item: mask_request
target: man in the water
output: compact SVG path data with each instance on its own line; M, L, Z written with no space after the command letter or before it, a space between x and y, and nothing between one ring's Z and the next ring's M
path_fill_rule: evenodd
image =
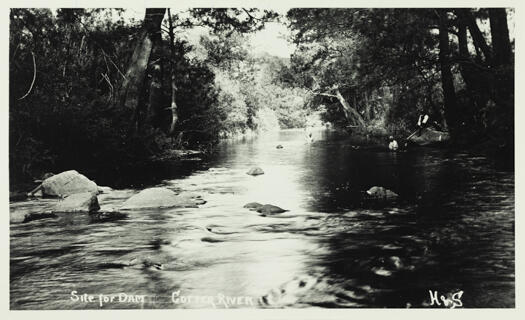
M396 140L395 140L393 136L390 136L389 139L389 144L388 146L389 150L394 151L396 151L398 148L398 144Z

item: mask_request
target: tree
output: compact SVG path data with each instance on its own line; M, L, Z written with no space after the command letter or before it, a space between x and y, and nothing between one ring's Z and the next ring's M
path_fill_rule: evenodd
M144 107L144 103L141 99L144 91L144 81L153 46L155 42L154 39L159 34L162 21L166 11L166 8L148 8L146 10L143 25L138 35L134 50L129 63L121 89L119 102L121 107L127 109L133 116L129 131L132 132L139 126L141 114L148 110Z
M452 134L454 134L457 127L458 120L457 117L457 108L456 95L451 67L450 57L449 34L448 30L449 26L448 13L445 9L438 9L439 21L439 59L444 101L444 108L448 127Z
M325 78L318 75L318 82L324 84L327 79L338 85L343 96L354 98L353 108L365 117L367 123L378 122L369 114L372 109L370 101L381 100L380 109L384 111L370 113L384 116L385 121L400 128L406 123L413 127L419 113L430 113L433 120L439 120L443 114L453 137L464 141L488 134L499 139L508 140L512 135L514 74L513 49L509 33L506 9L446 9L292 9L287 14L294 34L293 39L300 47L295 54L297 71L303 71L300 66L305 65L308 72L315 70L330 70ZM477 20L489 21L491 26L490 38L478 27ZM311 90L316 82L298 76L295 80ZM475 48L476 55L469 53L469 47ZM324 61L325 65L313 63L317 60ZM378 92L388 92L386 99ZM323 50L311 50L316 45ZM326 64L336 68L325 68Z
M339 90L342 96L351 97L350 101L355 102L351 109L344 108L355 124L363 125L364 120L358 118L357 114L364 115L368 122L379 120L375 116L386 115L385 109L390 109L386 104L397 104L398 100L387 102L394 97L383 97L382 92L399 92L395 96L395 100L411 95L414 91L429 90L436 84L435 71L432 65L437 59L430 53L436 43L428 31L431 18L428 10L415 9L293 9L288 12L291 28L295 31L294 40L300 47L295 56L305 56L304 47L312 47L312 43L317 44L322 49L310 54L310 61L321 60L325 62L324 66L314 64L303 58L295 60L297 65L306 63L318 70L326 70L326 78L318 77L320 83L327 79L332 82L328 89L335 89L334 84ZM318 92L337 95L337 91L327 92ZM316 82L308 84L308 79L304 84L310 87ZM383 111L374 112L378 107ZM342 105L349 104L341 101Z
M194 143L205 145L218 135L213 113L216 94L213 82L214 75L206 65L185 56L192 48L179 39L166 37L161 32L169 30L164 19L166 9L146 9L144 21L124 21L121 9L11 9L10 44L10 157L13 176L29 178L45 171L56 171L73 167L78 169L105 166L116 168L126 163L146 160L176 147L166 134L176 118L180 131L202 126L203 134ZM275 14L268 12L260 12L254 9L204 9L193 15L190 10L189 18L173 19L174 34L182 30L196 25L210 25L212 30L224 28L234 30L238 27L243 31L256 30ZM178 109L170 109L170 101L176 102ZM175 54L170 50L169 41L175 44Z

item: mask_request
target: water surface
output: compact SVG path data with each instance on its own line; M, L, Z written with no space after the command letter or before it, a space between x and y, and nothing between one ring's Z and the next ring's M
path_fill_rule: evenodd
M172 292L187 296L210 296L253 297L253 303L229 304L230 308L333 307L428 307L430 289L445 295L463 290L462 302L464 307L515 307L514 228L514 173L499 170L491 160L480 156L449 150L424 148L397 153L374 149L356 148L345 138L326 131L314 132L315 143L305 143L303 130L291 130L260 138L222 144L217 153L199 169L181 177L179 169L165 170L155 184L178 191L190 191L202 196L208 202L198 208L131 211L126 218L100 222L83 215L68 215L24 223L12 223L10 230L10 305L12 309L101 309L98 302L72 301L70 293L146 295L144 302L129 301L103 304L102 308L211 308L209 301L189 301L173 303ZM387 187L400 195L402 200L388 205L376 206L358 201L362 192L375 185ZM244 203L255 202L274 204L290 211L278 216L265 217L243 208ZM103 209L117 206L140 189L121 189L98 197ZM52 200L10 203L11 212L39 212L52 205ZM251 166L260 166L266 174L255 177L244 174ZM125 264L137 260L150 262L139 264ZM152 263L163 264L159 271Z

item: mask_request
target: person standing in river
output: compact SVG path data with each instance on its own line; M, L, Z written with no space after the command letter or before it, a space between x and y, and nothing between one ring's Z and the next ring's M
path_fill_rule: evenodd
M429 118L429 115L425 113L426 114L421 114L418 119L417 125L419 132L418 130L418 135L421 135L423 128L424 130L427 126Z
M396 140L395 140L393 136L390 136L389 139L389 144L388 146L389 150L393 151L397 151L398 149L398 144Z

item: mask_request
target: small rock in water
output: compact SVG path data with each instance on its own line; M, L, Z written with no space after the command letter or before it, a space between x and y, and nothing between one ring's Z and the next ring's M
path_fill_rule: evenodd
M214 243L224 242L224 240L216 238L210 237L204 237L200 239L202 240L201 241L205 242Z
M238 233L239 232L234 229L231 229L229 228L216 225L208 225L204 227L206 231L210 232L211 233L221 235L226 235Z
M202 200L202 196L192 192L183 192L177 195L180 197L185 198L189 201L187 202L192 202L196 205L202 205L207 203L207 201L203 199Z
M197 199L194 199L196 205L202 205L207 203L207 201L203 199L199 198L195 198Z
M259 203L255 202L250 202L252 203L249 203L243 206L243 208L247 208L253 211L254 210L256 210L262 207L263 207L263 205Z
M265 215L277 214L289 211L273 205L270 204L266 204L256 209L256 211Z
M398 198L398 194L390 190L383 187L375 186L365 192L373 198L378 199L383 199L392 200Z
M246 174L254 176L260 175L264 174L264 171L259 167L255 167L251 168L247 173L246 171Z
M385 276L385 277L393 275L391 274L393 273L389 270L385 269L381 267L377 268L378 267L374 267L373 269L372 267L372 271L376 274L381 276Z
M279 145L276 146L277 149L283 149L284 147L283 146L279 144Z
M396 256L393 256L389 258L390 263L398 270L402 268L404 266L400 258Z

